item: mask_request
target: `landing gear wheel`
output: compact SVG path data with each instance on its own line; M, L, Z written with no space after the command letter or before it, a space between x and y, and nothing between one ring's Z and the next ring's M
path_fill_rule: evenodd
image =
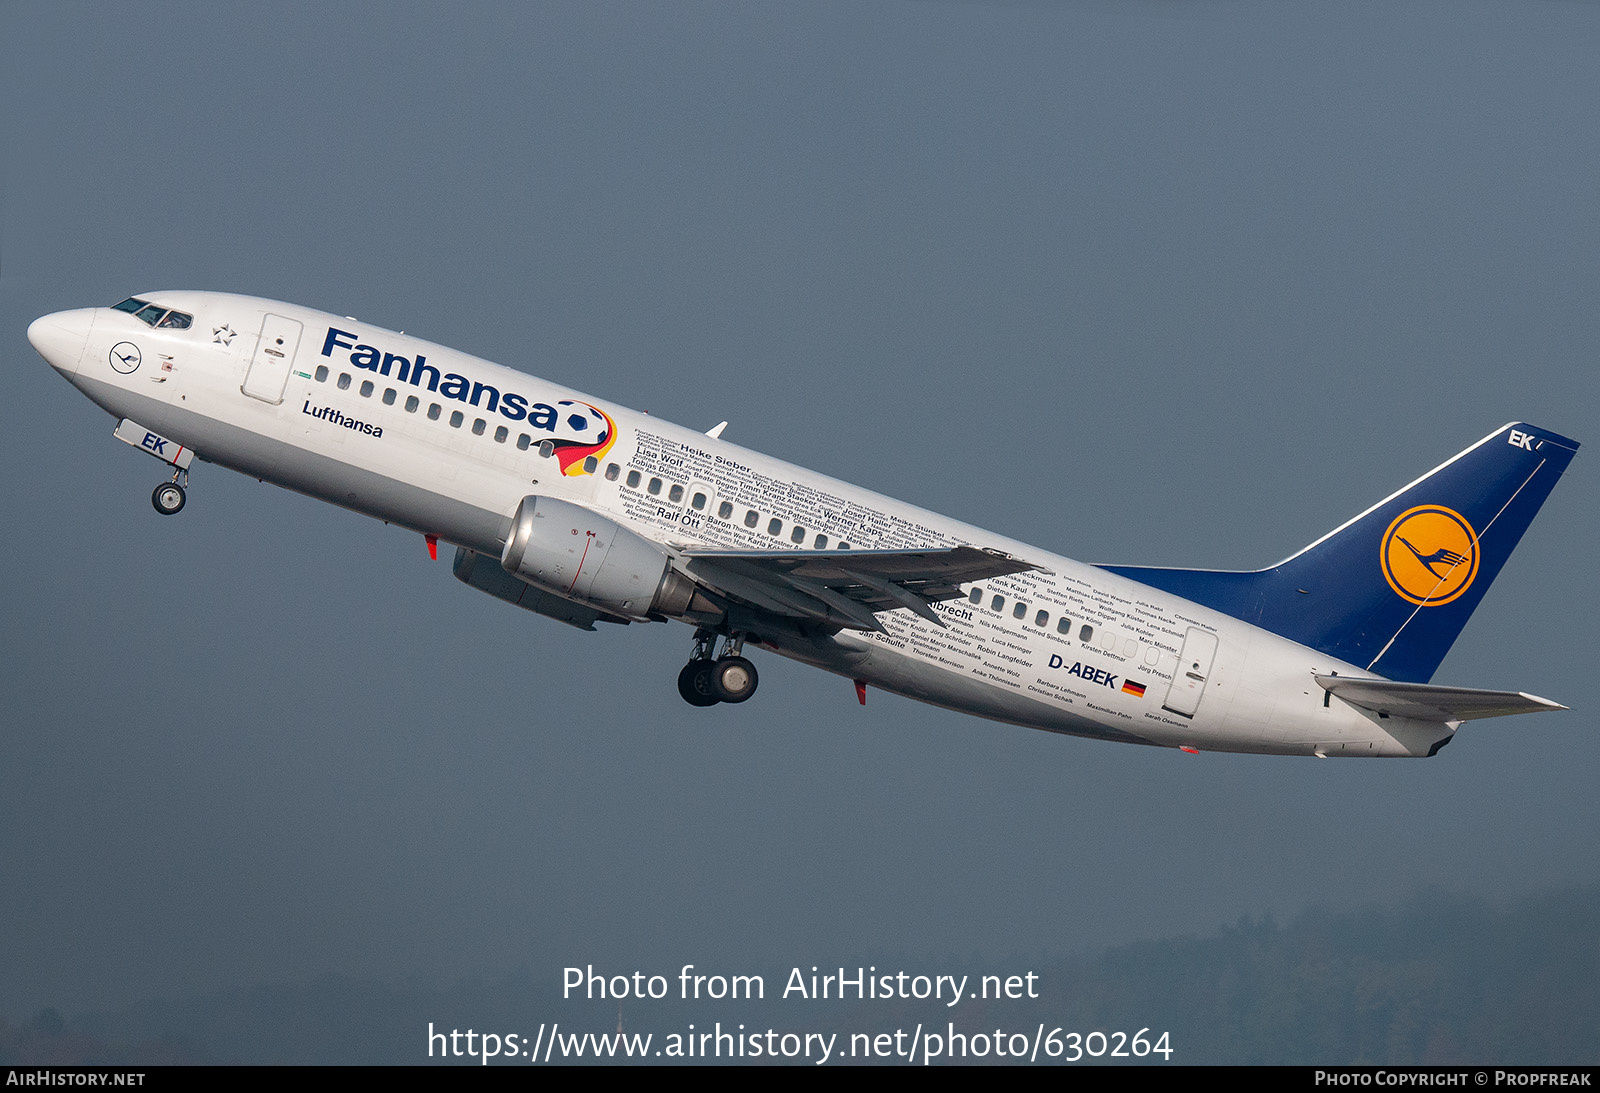
M712 678L716 662L709 659L696 659L691 661L679 672L678 687L681 696L692 706L705 707L716 705L722 700L716 692Z
M166 482L156 487L152 494L152 503L156 511L164 515L174 515L183 509L186 502L186 492L182 486L175 482Z
M729 655L721 658L715 662L711 678L718 698L726 703L741 703L752 697L758 687L758 675L754 664L741 656Z

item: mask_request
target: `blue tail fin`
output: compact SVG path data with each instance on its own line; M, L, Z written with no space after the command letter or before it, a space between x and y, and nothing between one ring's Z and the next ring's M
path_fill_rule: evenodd
M1102 568L1189 599L1395 680L1427 683L1577 450L1578 443L1548 431L1513 422L1274 567L1252 573L1113 566Z

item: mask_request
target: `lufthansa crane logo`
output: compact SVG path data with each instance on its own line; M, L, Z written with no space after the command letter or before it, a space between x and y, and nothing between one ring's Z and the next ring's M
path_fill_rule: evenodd
M109 363L114 370L123 374L130 374L138 368L143 358L138 347L130 342L124 341L116 344L111 350L109 356Z
M1383 537L1380 549L1380 561L1386 581L1396 593L1409 602L1425 606L1438 606L1452 602L1471 586L1478 570L1480 555L1477 535L1466 519L1448 507L1425 504L1402 512L1389 526Z

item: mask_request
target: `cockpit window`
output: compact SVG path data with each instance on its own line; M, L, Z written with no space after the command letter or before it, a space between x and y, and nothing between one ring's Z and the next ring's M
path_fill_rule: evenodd
M187 329L192 326L193 316L136 298L130 298L114 305L113 309L134 314L136 318L153 327L172 329Z

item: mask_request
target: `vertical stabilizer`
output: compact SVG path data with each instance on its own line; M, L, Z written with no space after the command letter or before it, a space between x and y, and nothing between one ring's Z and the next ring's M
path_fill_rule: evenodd
M1504 427L1274 567L1250 573L1116 566L1102 568L1192 600L1395 680L1428 682L1580 445L1560 435L1518 422Z

